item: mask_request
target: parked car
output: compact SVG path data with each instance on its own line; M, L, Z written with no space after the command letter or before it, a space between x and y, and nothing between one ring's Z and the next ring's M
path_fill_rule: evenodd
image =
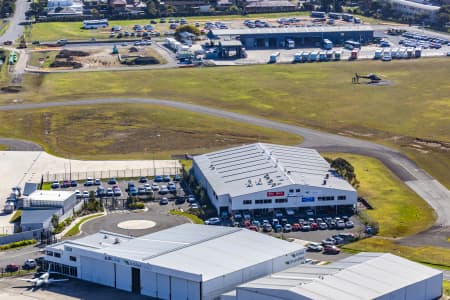
M338 254L340 253L340 249L337 247L333 245L334 246L325 246L323 252L325 254Z
M284 217L283 216L283 213L280 211L276 211L275 213L275 217L280 218Z
M171 179L169 175L164 175L162 179L163 182L170 182L171 180Z
M205 225L219 225L221 222L220 218L216 217L212 217L214 218L210 218L205 221L204 220Z
M163 177L159 175L156 175L154 178L154 182L162 182L163 181Z
M105 195L105 191L104 187L100 186L99 186L96 191L96 196L99 197L104 197Z
M108 184L111 185L117 184L117 182L116 178L113 177L108 180Z
M168 190L171 192L176 191L176 189L177 189L175 184L176 183L170 182L168 184Z
M265 223L267 224L263 224L263 231L266 232L270 232L272 231L272 227L270 223Z
M106 192L106 196L109 197L110 197L114 196L114 192L112 188L108 187Z
M190 209L199 209L199 207L197 203L192 203L189 205Z
M95 179L94 181L94 185L98 185L97 186L101 185L101 180L99 179Z
M89 194L90 196L89 191L83 191L82 196L84 198L89 198Z
M292 226L289 224L285 224L283 230L285 232L291 232L292 230Z
M72 187L77 187L78 186L78 182L75 180L71 180L70 185Z
M295 213L293 209L286 209L286 214L289 216L293 216Z
M176 197L175 204L180 205L185 203L186 202L185 198L181 197L178 197L177 199Z
M323 246L321 246L321 245L317 243L312 242L310 243L309 243L307 247L307 251L316 252L321 252L323 250Z
M319 229L324 230L328 229L328 225L324 222L320 222L322 223L319 223Z
M156 183L152 183L151 188L153 191L158 191L159 189L159 185Z
M136 187L133 186L128 189L128 194L131 196L136 196L138 195L138 191L137 191Z
M169 193L169 191L166 185L161 185L159 192L159 194L163 195Z
M17 265L13 264L8 264L6 267L5 271L8 272L15 272L19 270L19 267Z
M75 190L76 199L77 198L81 198L82 197L82 193L78 190Z
M84 185L85 186L90 186L94 185L94 181L93 178L89 177L88 177L85 182Z
M52 182L51 187L52 189L56 189L60 187L60 185L59 181L56 180Z
M115 197L119 197L123 194L122 193L119 187L118 186L114 186L116 187L113 187L113 194Z
M293 224L292 225L292 231L300 231L301 229L301 225L299 223L295 223Z
M354 226L354 225L353 221L349 220L350 221L345 222L345 227L348 228L353 228Z
M173 180L174 182L178 182L181 181L181 176L177 174L177 175L174 176Z
M195 203L196 201L195 196L193 195L188 195L187 199L188 203Z
M339 229L345 229L346 225L344 221L342 220L338 220L336 223L336 228Z
M37 264L35 260L33 259L27 259L24 264L22 269L29 270L33 269L37 267Z
M64 180L62 184L61 185L62 188L67 188L71 186L70 183L70 181L68 180Z
M160 206L161 205L167 205L169 202L167 198L165 197L163 198L159 201Z
M140 186L139 188L138 186L138 195L145 195L146 193L146 188L144 186Z
M139 179L139 182L142 183L147 183L148 180L147 179L145 176L141 176Z

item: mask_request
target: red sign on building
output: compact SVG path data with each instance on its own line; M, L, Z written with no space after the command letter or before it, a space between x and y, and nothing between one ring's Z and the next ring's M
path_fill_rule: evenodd
M284 192L282 191L280 192L267 192L267 197L283 196L284 196Z

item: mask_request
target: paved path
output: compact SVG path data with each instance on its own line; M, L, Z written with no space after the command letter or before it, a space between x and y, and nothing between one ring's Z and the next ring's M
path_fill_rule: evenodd
M9 20L10 25L4 34L0 38L0 43L3 43L5 41L13 41L13 42L21 36L23 32L24 26L19 24L25 20L25 13L29 6L29 2L26 0L18 0L14 3L16 5L14 14Z
M93 104L132 103L162 105L196 112L209 115L238 121L300 135L304 137L304 141L300 146L313 148L323 151L346 152L353 153L375 157L381 161L406 184L434 208L438 216L436 226L450 226L450 191L401 153L391 148L371 142L334 134L326 133L315 130L268 120L261 118L193 104L166 100L155 99L149 98L145 99L135 98L103 98L99 99L72 101L39 103L19 104L0 106L0 111L4 111L45 108L53 107L91 105Z
M43 151L43 148L39 145L35 143L29 141L14 139L4 138L0 138L0 144L8 146L8 151Z

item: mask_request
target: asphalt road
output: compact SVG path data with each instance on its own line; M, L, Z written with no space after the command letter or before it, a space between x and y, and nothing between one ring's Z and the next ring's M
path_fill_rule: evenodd
M7 145L9 151L43 151L43 148L39 145L35 143L29 141L14 139L4 138L0 138L0 144Z
M30 3L25 0L17 0L16 3L16 7L14 15L9 19L10 24L9 27L3 36L0 37L0 43L3 43L5 41L14 41L20 37L22 35L24 27L23 25L18 25L22 22L25 21L25 13L28 9Z
M391 148L371 142L324 132L260 118L208 107L187 103L149 98L145 99L133 98L101 98L103 99L81 100L76 101L16 104L0 106L1 111L23 110L67 106L77 106L99 104L132 103L162 105L209 115L238 121L291 133L303 136L304 140L301 146L303 147L314 148L320 151L347 152L359 154L374 157L381 161L406 184L434 208L438 216L436 226L450 226L450 191L401 153Z

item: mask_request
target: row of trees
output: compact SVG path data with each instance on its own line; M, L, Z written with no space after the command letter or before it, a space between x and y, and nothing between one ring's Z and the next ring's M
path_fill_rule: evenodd
M358 188L359 186L359 182L357 179L355 171L353 166L346 160L342 158L338 158L334 159L326 158L332 168L336 170L336 172L349 182L353 187Z

